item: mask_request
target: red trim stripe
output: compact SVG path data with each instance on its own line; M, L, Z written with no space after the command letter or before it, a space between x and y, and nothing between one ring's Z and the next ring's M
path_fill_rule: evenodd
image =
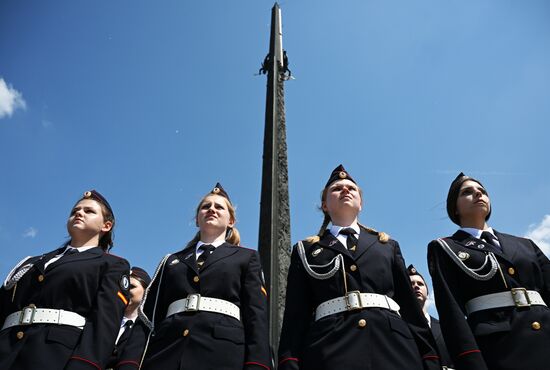
M298 358L294 358L288 357L290 358L285 358L279 361L279 365L280 365L285 362L288 361L294 361L299 362L299 359Z
M435 355L427 355L422 357L424 358L422 359L431 360L436 360L440 358L439 356Z
M128 364L135 365L139 370L139 363L137 361L125 360L126 361L121 361L116 364L116 368L117 367L121 365Z
M459 354L458 357L460 357L468 354L477 353L481 353L481 351L477 349L473 350L466 351L464 352Z
M72 356L71 359L78 360L90 364L100 370L101 370L100 366L97 364L93 362L86 359L80 357Z
M243 365L255 365L260 366L266 369L271 370L271 368L263 364L256 362L247 362Z

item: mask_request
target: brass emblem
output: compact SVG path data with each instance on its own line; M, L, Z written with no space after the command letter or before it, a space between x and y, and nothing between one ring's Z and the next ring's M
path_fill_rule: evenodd
M217 194L221 191L220 190L218 187L214 187L216 188L213 188L212 193Z
M175 259L169 263L171 264L169 265L174 265L180 262L179 259Z
M86 198L90 198L92 195L93 194L89 191L87 191L84 193L84 197Z
M322 252L323 248L319 248L317 249L312 252L312 256L315 257L317 256Z
M410 270L410 271L412 274L416 274L417 272L416 268L412 267Z
M461 250L458 254L458 256L462 261L466 260L470 257L469 253L462 251Z
M342 180L343 179L347 178L347 173L343 171L341 171L339 172L339 176Z

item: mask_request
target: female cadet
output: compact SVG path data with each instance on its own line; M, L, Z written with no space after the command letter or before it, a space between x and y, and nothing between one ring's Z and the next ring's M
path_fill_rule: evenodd
M352 178L340 164L332 173L321 195L322 207L325 217L319 235L298 243L293 249L288 277L285 312L279 348L279 369L322 370L344 369L349 370L374 370L433 369L440 368L434 341L424 317L413 293L398 243L385 234L363 226L357 220L362 207L362 192ZM330 221L333 226L325 230Z
M441 326L448 348L457 369L462 370L518 370L522 369L537 370L549 369L550 364L550 311L547 306L550 301L550 262L532 241L498 232L487 225L491 210L490 199L485 189L479 181L460 173L451 184L447 199L447 211L450 219L461 228L452 236L432 241L428 247L428 259Z
M143 369L184 370L190 369L213 370L271 369L270 349L268 342L267 311L267 299L258 252L238 246L241 240L235 225L235 210L222 186L218 183L199 203L196 213L196 221L199 231L183 250L165 257L157 269L140 308L143 320L154 331L146 348Z
M11 271L0 290L0 322L2 326L0 333L0 368L5 370L48 369L103 369L112 351L123 312L127 303L129 282L128 278L129 266L127 261L107 253L112 246L112 232L115 222L113 212L107 200L93 189L85 193L72 209L66 226L71 239L62 247L40 256L25 258Z

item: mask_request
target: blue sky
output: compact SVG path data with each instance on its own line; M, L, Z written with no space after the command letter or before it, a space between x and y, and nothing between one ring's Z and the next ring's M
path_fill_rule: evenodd
M192 1L117 1L113 2L1 0L0 7L0 213L1 277L22 257L56 249L66 238L65 220L72 205L86 189L96 188L109 199L117 217L115 252L152 273L162 255L179 250L196 233L192 215L199 199L219 180L238 207L238 224L245 246L257 248L266 76L254 76L268 50L271 1L247 0L236 2ZM387 232L400 242L406 260L426 272L426 246L431 239L453 233L456 227L446 218L444 201L449 184L460 170L481 180L488 189L494 206L490 224L499 231L534 237L547 252L550 248L550 175L548 169L550 126L550 3L546 1L366 1L324 2L304 0L282 2L284 44L295 79L286 83L287 130L293 243L316 232L323 218L317 209L320 191L332 169L341 162L364 189L363 223Z

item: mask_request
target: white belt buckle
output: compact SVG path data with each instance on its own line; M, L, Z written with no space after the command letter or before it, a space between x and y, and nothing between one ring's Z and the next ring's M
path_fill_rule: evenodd
M531 306L531 302L526 289L524 288L512 288L511 291L512 296L515 306L519 308L523 307L527 307Z
M30 305L25 307L21 310L19 321L19 325L28 325L33 323L34 318L36 310L36 306L33 304Z
M348 311L353 310L359 309L363 308L361 295L360 291L356 290L357 291L351 291L347 293L344 297L346 308Z
M185 306L185 310L188 311L199 311L199 308L201 296L200 294L190 294L187 296L187 300Z

